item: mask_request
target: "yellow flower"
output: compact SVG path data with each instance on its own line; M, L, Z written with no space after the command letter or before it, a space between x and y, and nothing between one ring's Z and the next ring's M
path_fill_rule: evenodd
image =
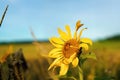
M54 58L55 58L55 59L48 69L49 71L52 67L53 69L56 68L58 65L60 68L60 73L58 74L62 75L65 75L67 72L69 68L69 64L72 63L72 66L75 67L78 65L79 60L77 56L78 56L80 48L81 48L87 51L89 49L89 45L92 45L92 41L88 38L80 38L83 31L84 30L87 28L83 28L80 32L78 36L77 33L78 29L84 24L79 23L81 22L79 20L76 24L76 29L74 34L72 37L70 27L67 25L65 26L66 32L62 31L59 27L58 30L58 32L60 36L61 37L53 37L48 40L56 47L54 49L50 51L49 56L49 57Z
M0 60L0 63L4 63L9 55L13 52L13 48L12 45L10 45L7 51L2 57Z

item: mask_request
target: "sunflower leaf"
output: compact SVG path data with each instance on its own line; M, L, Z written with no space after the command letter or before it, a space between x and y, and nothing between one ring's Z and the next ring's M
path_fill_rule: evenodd
M82 66L83 64L87 59L88 58L83 58L85 59L80 59L79 65Z
M88 59L89 58L96 60L97 60L95 53L91 52L90 53L83 55L81 55L82 60L83 59L87 59L86 58Z

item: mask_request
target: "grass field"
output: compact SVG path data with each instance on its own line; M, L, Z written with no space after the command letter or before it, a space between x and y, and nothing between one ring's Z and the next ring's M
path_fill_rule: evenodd
M97 58L97 61L93 60L90 60L90 59L85 62L83 66L84 75L84 79L87 80L120 80L120 41L101 41L99 42L94 42L92 49L92 51L96 54ZM5 54L9 46L10 45L14 46L13 47L13 51L15 51L20 48L22 48L24 53L24 55L28 63L28 66L29 68L25 75L26 76L26 80L53 80L51 79L57 80L57 79L52 72L48 71L47 68L48 68L50 63L51 63L51 59L47 57L47 53L48 54L50 50L54 48L50 43L46 42L42 42L41 44L40 42L39 48L32 44L33 43L24 44L1 44L0 47L0 59L4 53Z

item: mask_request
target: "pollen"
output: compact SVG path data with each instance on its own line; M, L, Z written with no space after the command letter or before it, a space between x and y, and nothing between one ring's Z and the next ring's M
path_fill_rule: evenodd
M67 41L64 45L63 50L63 54L65 58L70 58L71 54L72 56L73 54L78 52L79 48L79 44L76 39L71 39Z

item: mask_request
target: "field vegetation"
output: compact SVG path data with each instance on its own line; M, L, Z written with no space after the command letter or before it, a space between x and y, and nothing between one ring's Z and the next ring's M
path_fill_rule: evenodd
M84 75L84 79L87 80L120 80L120 41L118 40L105 40L103 41L98 41L94 42L92 49L92 51L96 54L97 58L97 61L93 60L90 59L85 62L82 68L83 68ZM22 43L16 44L18 43L1 44L0 47L0 57L2 57L6 52L10 44L13 48L13 52L14 52L20 48L22 48L23 54L27 62L28 70L25 72L24 77L25 75L25 80L56 80L58 79L57 76L54 75L58 73L56 72L54 72L48 71L48 68L52 61L48 56L47 56L50 50L54 48L49 42L39 42L39 44L35 45L32 43ZM60 80L66 80L61 78Z

